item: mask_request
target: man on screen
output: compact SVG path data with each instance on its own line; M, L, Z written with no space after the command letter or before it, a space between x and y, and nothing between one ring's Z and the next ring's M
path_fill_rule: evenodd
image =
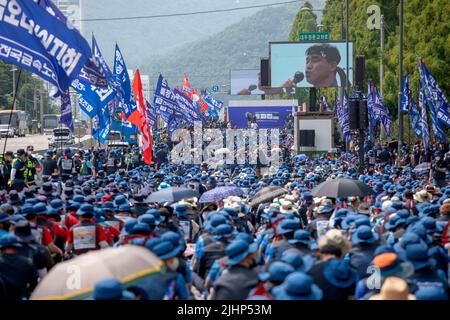
M345 84L346 80L345 72L338 65L342 59L337 48L327 43L322 44L315 44L308 48L305 53L306 57L306 66L305 71L306 81L316 87L337 87L338 83L336 77L337 72L340 76L341 84ZM298 84L296 81L289 79L281 87L294 87Z
M341 59L339 52L337 48L328 44L319 44L309 47L306 51L306 68L305 73L307 81L316 87L336 87L338 86L336 78L336 74L338 69L338 65Z

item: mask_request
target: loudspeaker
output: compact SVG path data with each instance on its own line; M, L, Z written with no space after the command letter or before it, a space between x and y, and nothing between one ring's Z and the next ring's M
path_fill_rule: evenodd
M369 125L368 120L368 114L367 99L363 99L359 101L359 124L361 129L368 128Z
M261 86L264 87L270 87L269 74L269 59L263 58L261 58L260 65L260 78Z
M363 91L364 85L365 64L365 57L363 56L357 56L355 62L355 83L359 91Z
M315 130L300 130L300 147L314 147L315 143Z
M350 130L355 130L359 129L359 101L355 99L350 99L349 102L349 126Z
M309 111L317 111L317 89L315 88L310 88L309 93Z

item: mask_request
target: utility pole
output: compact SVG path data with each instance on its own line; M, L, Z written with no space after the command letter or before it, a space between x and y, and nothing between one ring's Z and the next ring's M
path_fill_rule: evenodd
M403 115L401 105L402 94L403 72L403 0L400 0L400 9L399 24L400 32L399 55L399 80L398 103L398 119L399 123L398 140L398 154L397 159L398 161L401 157L403 141Z
M380 95L382 99L383 97L383 92L384 72L384 65L383 61L385 45L384 42L384 15L381 15L381 22L380 27L381 35L380 40L381 38L381 45L380 64Z
M349 69L350 69L349 62L349 5L348 0L346 0L346 75L347 73L346 82L347 80L346 87L347 95L350 95L349 90L349 78L350 74Z
M44 133L43 132L43 123L44 105L44 101L43 90L41 90L39 91L40 95L40 126L41 130L40 134Z
M13 95L16 95L16 83L15 72L17 71L16 67L13 66L11 70L13 75ZM17 97L14 101L13 110L16 110L16 105Z
M384 15L381 15L380 28L381 35L380 36L381 47L380 54L380 96L382 100L384 96L383 84L384 82L384 65L383 60L384 56L385 42L384 38L385 34L384 29ZM380 142L381 144L381 139L384 138L384 131L383 126L380 125Z

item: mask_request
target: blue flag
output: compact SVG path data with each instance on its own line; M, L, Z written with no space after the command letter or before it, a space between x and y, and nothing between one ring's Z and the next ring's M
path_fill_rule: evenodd
M172 124L171 126L173 129L176 125L180 126L182 122L194 123L193 122L200 119L191 101L178 90L170 88L166 80L160 74L155 92L154 99L154 105L157 111L168 125L172 119L176 119L176 121L172 120Z
M410 116L411 124L412 128L416 135L420 138L422 137L422 131L420 121L420 115L418 111L411 91L410 84L410 79L409 74L405 76L403 85L402 96L402 112L408 112Z
M425 91L425 95L427 102L433 106L436 112L437 119L444 125L450 126L450 106L447 100L442 91L439 87L438 84L430 73L423 61L421 61L423 76L420 78L424 80L422 84Z
M373 126L380 121L387 135L391 134L392 122L389 116L388 109L384 105L378 92L372 81L369 82L368 105L369 115L369 119L372 123Z
M338 96L336 95L335 101L336 105L336 114L340 128L345 140L350 140L351 136L351 133L349 125L349 113L348 98L346 93L344 91L344 95L343 104L341 107L340 101Z
M67 90L71 83L79 74L81 69L92 55L91 51L87 42L75 29L69 29L65 23L49 13L46 9L32 1L20 0L1 0L0 5L0 59L23 68L36 74L56 87L61 95Z
M422 133L422 143L425 150L428 148L430 141L429 128L428 124L428 120L426 108L424 101L424 96L423 92L420 81L419 84L419 100L418 100L420 111L421 109L421 121L420 121Z
M107 87L107 80L105 76L100 69L100 68L92 56L86 63L80 71L77 78L81 81L87 82L98 87L104 88ZM79 32L67 18L52 1L48 0L34 0L50 14L58 19L65 24L70 29Z
M433 98L437 94L435 90L434 92L428 82L429 81L428 77L429 75L428 70L426 70L425 64L421 61L419 61L419 70L421 81L425 94L425 98L427 102L432 122L433 129L436 139L442 142L446 143L446 137L445 133L441 127L439 120L436 115L436 110L439 109L435 107L438 105L434 103L439 100Z
M146 100L145 99L146 107L146 114L148 123L153 129L153 131L155 131L157 126L157 119L154 107Z
M63 94L61 94L61 115L60 119L61 123L65 124L73 133L74 131L74 127L72 115L71 104L70 94L68 90Z
M111 88L103 89L76 79L72 82L72 86L79 94L79 105L82 110L92 119L99 111L103 107L109 103L115 96L115 92Z
M331 112L332 110L331 106L328 104L327 99L325 96L322 96L320 103L322 106L322 108L324 111Z
M132 93L131 83L123 56L117 44L116 45L115 51L114 70L114 74L119 85L120 85L119 90L120 93L118 98L119 100L119 110L124 113L124 114L127 119L136 111L138 111L137 106L133 98Z

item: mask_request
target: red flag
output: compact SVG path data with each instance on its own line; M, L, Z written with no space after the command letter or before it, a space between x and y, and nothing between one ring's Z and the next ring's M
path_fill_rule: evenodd
M192 98L198 101L194 101L200 106L200 109L203 115L204 115L206 111L207 111L209 106L208 105L201 97L196 90L192 90L192 96L196 98Z
M140 116L140 121L141 125L139 129L142 135L143 150L144 162L149 165L152 161L152 143L153 143L151 134L146 115L146 106L143 95L142 85L139 68L136 72L132 87L139 112Z
M191 86L189 82L187 74L185 74L182 81L182 90L183 94L191 100L192 100L192 91Z

